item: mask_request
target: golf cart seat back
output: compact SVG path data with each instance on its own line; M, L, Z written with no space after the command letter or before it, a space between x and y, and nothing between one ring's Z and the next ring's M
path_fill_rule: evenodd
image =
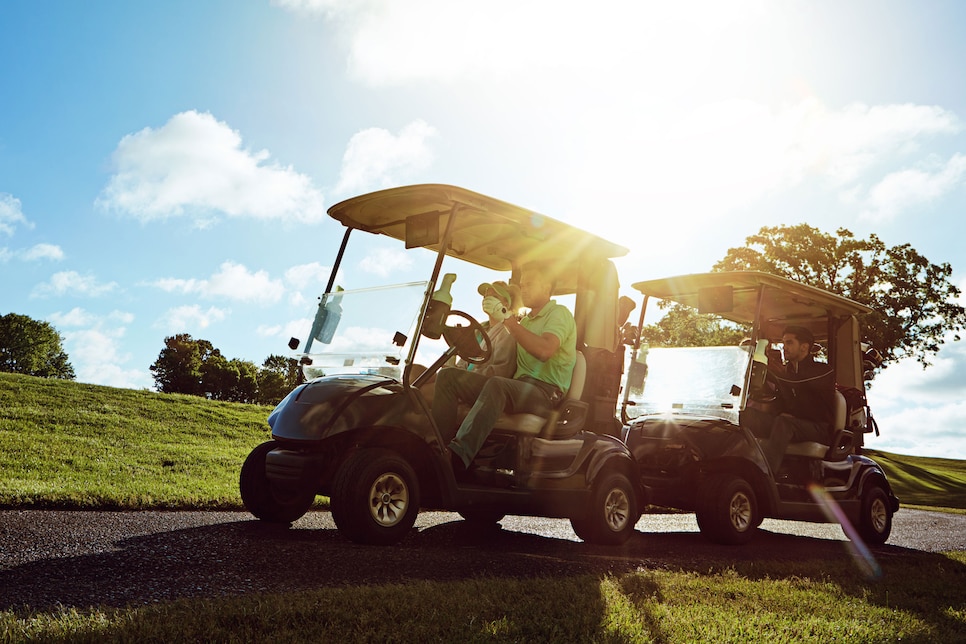
M501 431L548 439L572 437L583 428L589 405L580 399L583 392L586 376L586 361L582 352L577 351L570 387L562 402L547 416L527 413L503 414L499 417L493 429Z
M848 404L842 392L835 390L835 410L832 446L812 441L790 443L786 451L786 455L833 460L844 458L852 449L852 433L847 426L848 418Z

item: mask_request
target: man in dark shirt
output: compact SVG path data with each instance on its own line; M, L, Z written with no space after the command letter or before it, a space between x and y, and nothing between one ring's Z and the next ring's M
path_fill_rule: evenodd
M786 448L790 442L814 441L828 445L833 431L835 383L833 370L829 365L815 362L810 355L815 338L808 329L800 326L788 326L783 333L783 353L785 361L784 371L776 376L778 383L778 400L781 412L777 416L757 409L745 408L740 421L757 436L768 435L768 440L762 447L773 473L778 473Z

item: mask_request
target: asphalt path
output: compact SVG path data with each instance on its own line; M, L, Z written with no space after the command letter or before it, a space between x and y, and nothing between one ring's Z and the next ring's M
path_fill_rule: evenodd
M383 548L352 544L337 531L328 511L312 512L290 526L267 524L241 512L94 512L24 510L0 512L0 610L136 605L187 597L233 596L253 593L295 591L347 585L399 583L415 580L456 580L483 576L540 577L589 573L600 574L659 569L705 571L739 561L782 561L823 558L832 566L856 567L857 553L838 525L765 520L754 541L742 547L712 544L700 535L693 515L644 515L629 543L620 547L597 547L578 541L567 520L509 517L496 526L480 529L464 522L456 513L421 512L414 530L398 545ZM966 550L966 516L904 509L895 515L892 535L886 545L871 549L872 558L929 558L942 551Z

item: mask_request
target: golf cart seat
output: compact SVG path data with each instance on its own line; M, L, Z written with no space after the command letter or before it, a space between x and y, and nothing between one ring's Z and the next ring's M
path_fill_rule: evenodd
M589 405L580 400L586 379L586 358L578 350L570 387L562 402L547 416L527 413L503 414L497 420L494 430L507 432L548 439L571 437L583 428Z
M852 432L847 428L848 408L846 400L843 394L835 390L835 420L832 445L811 441L789 443L785 455L831 460L838 460L845 457L852 449Z

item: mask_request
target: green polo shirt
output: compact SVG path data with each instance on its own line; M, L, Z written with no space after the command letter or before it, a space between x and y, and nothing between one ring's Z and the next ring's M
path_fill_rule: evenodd
M538 313L531 312L520 321L520 325L539 336L549 332L556 336L560 341L560 346L548 361L542 362L528 352L518 342L517 349L517 369L514 377L529 376L557 386L563 393L569 389L576 360L576 324L573 316L567 308L551 299Z

